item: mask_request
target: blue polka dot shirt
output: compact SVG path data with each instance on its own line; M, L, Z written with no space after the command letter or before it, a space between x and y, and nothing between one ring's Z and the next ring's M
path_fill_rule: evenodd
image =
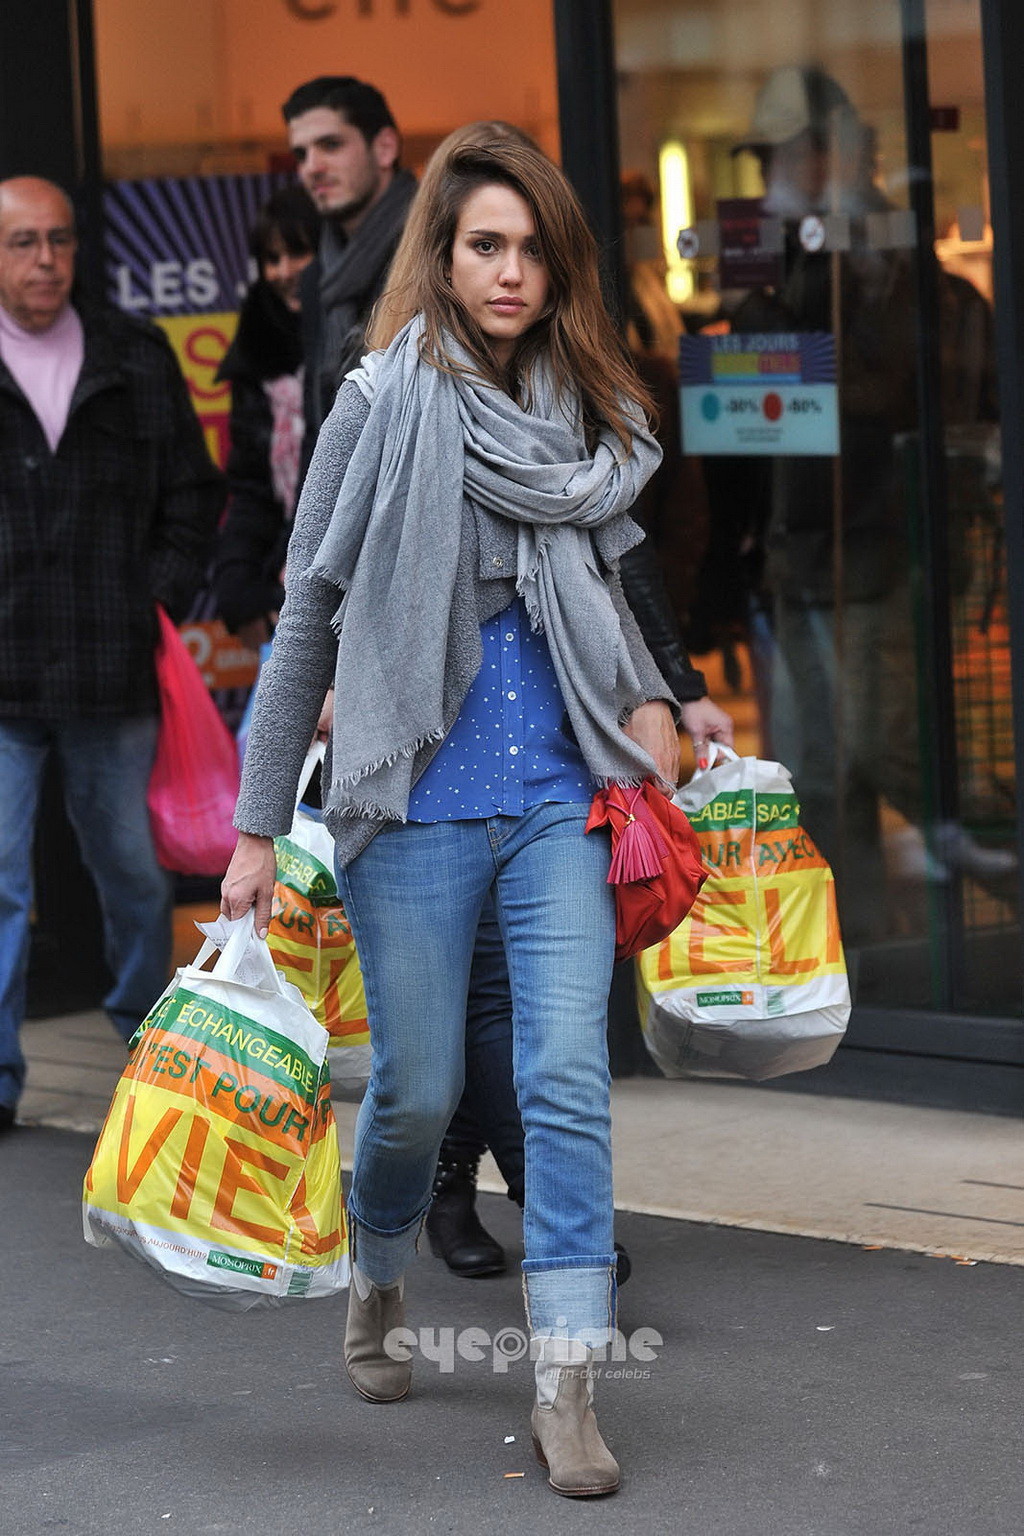
M481 627L483 662L451 731L410 793L408 816L410 821L429 822L520 814L540 802L589 802L595 787L578 745L564 732L565 708L545 636L532 630L522 599L518 600Z

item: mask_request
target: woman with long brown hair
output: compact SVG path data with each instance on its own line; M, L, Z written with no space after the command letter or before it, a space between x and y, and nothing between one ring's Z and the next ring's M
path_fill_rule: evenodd
M236 822L240 841L223 886L223 911L234 918L254 906L258 931L267 928L275 869L272 837L289 826L300 763L332 675L336 691L324 817L335 838L339 883L362 960L373 1048L372 1078L358 1117L350 1209L354 1269L344 1355L352 1384L370 1401L394 1402L408 1393L412 1365L387 1353L387 1334L404 1323L402 1284L430 1196L439 1144L462 1088L466 999L479 914L490 897L497 907L512 982L516 1087L526 1135L525 1291L537 1378L533 1441L555 1491L577 1497L614 1491L620 1475L593 1419L591 1358L616 1325L606 1012L615 944L607 839L583 829L595 787L654 778L670 792L679 763L671 699L621 596L617 558L641 537L626 511L659 461L636 380L600 300L594 243L566 178L534 146L506 139L452 151L426 201L409 320L382 312L373 351L346 381L322 430L297 513L286 598L272 658L260 681Z

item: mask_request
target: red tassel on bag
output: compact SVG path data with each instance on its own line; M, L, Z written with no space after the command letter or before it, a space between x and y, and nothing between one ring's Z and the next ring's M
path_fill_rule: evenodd
M633 790L614 785L595 794L585 831L608 825L611 831L612 855L608 879L616 888L616 960L625 959L661 941L678 927L691 908L706 877L699 842L684 812L647 781Z
M613 851L608 881L617 884L652 879L661 873L669 848L652 817L643 796L641 787L630 791L620 792L628 805L628 814L616 841L613 835Z

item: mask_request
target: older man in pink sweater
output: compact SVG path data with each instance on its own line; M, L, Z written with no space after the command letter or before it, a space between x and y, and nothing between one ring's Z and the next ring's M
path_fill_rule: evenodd
M24 1006L32 898L32 845L43 770L51 750L59 759L68 814L100 898L107 960L115 981L104 1003L116 1029L129 1039L166 980L170 946L171 880L155 858L145 802L157 731L157 700L153 664L157 601L182 618L200 582L223 492L170 346L154 327L111 310L81 308L73 298L77 238L72 205L60 187L36 177L0 181L0 1132L12 1128L26 1069L18 1035Z

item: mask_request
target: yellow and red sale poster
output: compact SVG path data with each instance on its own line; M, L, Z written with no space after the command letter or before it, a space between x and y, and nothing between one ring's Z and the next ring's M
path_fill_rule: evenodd
M109 300L125 311L161 323L173 344L214 460L223 467L229 446L230 387L215 377L236 329L238 305L256 273L249 251L249 236L262 204L288 178L280 173L145 179L113 182L104 193L106 281Z
M230 384L226 381L217 382L216 374L234 336L238 317L236 311L225 311L206 315L168 316L157 319L172 343L189 390L193 405L203 427L208 449L215 462L223 469L230 448L229 427L231 400Z
M289 178L281 173L222 176L142 179L111 183L104 195L106 283L109 299L125 312L149 319L163 327L174 349L213 460L223 469L230 449L231 386L216 376L236 331L239 304L257 273L249 251L249 235L263 202ZM181 632L211 691L223 698L228 690L247 690L256 676L257 660L209 612L209 601Z

